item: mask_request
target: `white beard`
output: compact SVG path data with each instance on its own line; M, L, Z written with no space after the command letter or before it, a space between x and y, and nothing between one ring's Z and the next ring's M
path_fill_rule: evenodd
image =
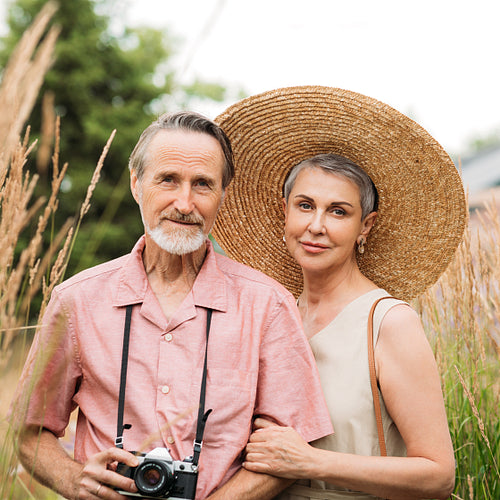
M142 189L139 189L138 194L139 198L138 203L143 224L146 232L151 238L160 248L169 253L175 255L184 255L195 252L202 247L206 240L206 236L203 231L202 227L204 220L200 217L196 217L192 216L187 218L191 221L202 225L175 228L169 231L164 231L161 227L161 222L155 227L151 229L145 221L142 205Z
M206 239L201 227L196 227L195 231L191 228L182 229L180 228L166 233L159 225L152 229L145 224L145 230L154 242L161 248L170 254L179 255L183 255L195 252L197 250L203 245Z

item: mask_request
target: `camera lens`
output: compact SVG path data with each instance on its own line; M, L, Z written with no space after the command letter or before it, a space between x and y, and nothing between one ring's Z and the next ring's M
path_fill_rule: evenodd
M150 461L146 461L138 466L135 475L135 483L140 493L149 495L150 496L162 496L168 494L173 485L174 479L172 472L164 462L152 460Z
M161 472L156 469L150 468L144 472L142 476L144 480L145 483L152 487L157 486L160 482L162 478L161 474L159 473Z

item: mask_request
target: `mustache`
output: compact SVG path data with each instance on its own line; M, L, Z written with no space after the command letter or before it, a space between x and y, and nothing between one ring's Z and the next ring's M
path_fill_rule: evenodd
M201 225L204 223L204 219L202 217L195 214L184 214L175 209L174 210L162 213L161 216L162 219L167 219L176 222L186 223L193 224Z

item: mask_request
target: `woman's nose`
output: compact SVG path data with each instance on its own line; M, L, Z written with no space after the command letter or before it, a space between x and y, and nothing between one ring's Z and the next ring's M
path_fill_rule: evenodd
M324 213L316 211L312 216L308 228L312 233L317 234L322 234L325 232L324 219Z

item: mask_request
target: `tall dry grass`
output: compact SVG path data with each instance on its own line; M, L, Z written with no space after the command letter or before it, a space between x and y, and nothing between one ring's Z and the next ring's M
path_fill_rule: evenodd
M451 434L455 450L457 467L454 499L500 499L500 426L499 422L500 394L500 219L496 204L492 199L481 212L473 214L463 242L450 266L437 284L417 301L427 334L433 345L441 376Z
M21 131L32 109L46 73L50 66L57 36L57 29L52 27L41 41L48 24L54 12L54 4L47 4L29 30L25 33L5 69L0 90L0 182L0 201L1 205L0 232L0 321L1 334L0 366L4 365L10 354L10 347L15 331L22 323L21 316L24 311L19 311L19 297L28 268L32 270L31 286L35 287L40 285L34 278L36 268L41 271L38 258L41 250L42 236L51 213L57 208L54 202L57 190L47 204L43 199L32 201L32 196L38 177L23 170L34 144L29 145L29 131L20 142ZM15 253L23 230L30 224L45 203L44 214L39 218L37 232L16 261Z
M0 305L0 499L57 498L53 494L31 482L29 476L19 468L15 454L15 442L6 415L24 356L29 337L25 336L37 327L29 324L30 305L34 296L42 296L42 312L52 289L62 278L78 227L88 208L111 138L103 151L75 224L69 221L52 238L49 248L44 247L42 235L49 229L52 216L57 210L57 195L68 165L59 166L59 122L54 119L49 96L44 123L49 124L44 130L37 166L43 169L50 157L52 165L52 193L47 200L32 200L37 178L25 169L35 145L29 141L29 132L21 133L37 96L45 74L50 66L57 37L57 28L48 28L55 6L49 2L24 36L5 70L0 91ZM452 264L436 285L416 301L439 366L457 462L456 486L453 497L457 499L500 500L500 428L498 416L500 405L500 215L492 202L480 216L476 216ZM36 229L25 248L19 251L20 236L34 221ZM46 146L53 143L52 157Z
M86 198L74 221L69 219L57 232L53 228L53 217L58 207L58 192L69 165L59 165L59 150L60 124L51 105L52 96L45 100L43 123L47 124L43 132L37 167L46 169L50 158L52 170L51 192L47 199L33 197L38 178L38 174L31 174L26 166L37 145L35 141L30 142L29 129L22 131L34 105L46 73L50 69L59 29L49 25L57 7L49 1L23 36L4 70L0 87L0 193L0 373L1 377L0 392L0 498L48 498L54 495L37 485L19 468L15 451L16 437L7 414L29 341L37 325L29 322L34 313L30 309L34 297L41 297L40 318L53 288L63 277L75 238L83 218L89 209L91 197L98 181L105 157L114 136L114 131L103 151L89 185ZM44 236L49 231L49 236L50 244L44 243ZM51 143L54 147L50 155Z

